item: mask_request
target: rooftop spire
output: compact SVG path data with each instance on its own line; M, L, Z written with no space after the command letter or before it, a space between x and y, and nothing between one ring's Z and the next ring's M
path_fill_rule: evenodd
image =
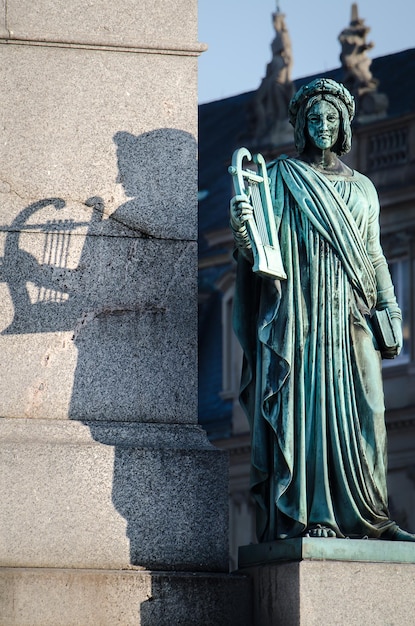
M356 98L358 114L370 112L364 110L369 108L371 113L384 114L387 107L387 99L385 95L377 92L378 80L374 78L370 69L372 61L367 55L367 51L374 47L374 42L367 42L367 36L371 29L365 25L365 20L359 17L357 2L351 5L351 17L349 26L340 33L338 38L342 48L340 58L344 72L343 83Z
M285 21L285 15L281 13L278 0L276 4L276 11L271 15L275 31L275 36L271 44L272 58L267 66L265 75L250 105L250 132L252 146L277 145L284 142L288 124L288 104L295 90L291 77L291 71L293 63L291 40ZM292 136L292 129L288 126L288 131Z
M358 17L358 7L357 3L353 3L351 9L351 24L355 23L353 22L358 22L359 18Z

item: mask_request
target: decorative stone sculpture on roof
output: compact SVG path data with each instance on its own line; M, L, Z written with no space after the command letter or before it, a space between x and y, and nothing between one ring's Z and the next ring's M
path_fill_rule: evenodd
M350 24L340 34L338 38L342 47L340 58L344 72L343 82L348 89L356 97L358 115L374 115L378 116L384 114L388 105L388 101L386 95L378 92L379 81L373 77L370 68L372 61L366 52L374 47L374 42L367 42L367 36L370 31L370 27L366 26L363 19L359 18L357 3L352 3Z
M288 104L295 90L295 86L291 79L291 73L293 61L291 41L285 21L285 15L278 9L273 15L273 23L275 30L275 37L271 44L272 58L266 69L266 73L249 107L250 146L278 145L284 142L289 131L287 119L287 112Z

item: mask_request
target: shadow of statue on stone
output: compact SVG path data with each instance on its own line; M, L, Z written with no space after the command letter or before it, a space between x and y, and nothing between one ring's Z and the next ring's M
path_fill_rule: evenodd
M160 129L138 136L123 132L117 132L113 139L117 147L118 179L129 198L102 222L94 236L85 239L79 265L90 269L83 292L87 299L74 330L74 342L79 351L70 409L72 419L86 419L130 421L146 420L154 409L157 414L179 420L186 388L177 386L170 372L175 371L189 341L184 328L175 335L169 330L176 314L179 320L185 316L176 311L185 292L178 285L189 280L190 256L194 251L194 228L190 221L189 196L197 191L186 190L181 179L181 170L171 164L178 161L172 158L172 153L182 155L183 165L196 162L196 144L192 135L173 129ZM183 363L185 376L192 377L191 367ZM182 319L183 324L194 324L190 320Z
M95 441L103 445L87 454L88 475L77 469L77 479L89 485L98 520L104 516L108 523L102 526L84 517L81 510L64 511L69 527L91 538L89 548L103 553L109 564L168 569L224 571L227 566L227 536L220 545L211 529L226 523L226 499L212 507L211 491L201 485L218 483L211 447L197 421L197 400L189 391L196 389L197 299L196 279L197 251L196 187L192 182L195 176L183 176L183 168L197 170L197 145L193 135L176 129L162 128L137 136L120 130L112 137L117 149L118 178L128 198L111 213L98 193L84 202L62 197L43 198L27 206L2 230L6 231L1 276L10 297L3 307L3 335L32 335L28 345L32 351L25 374L28 392L22 403L28 417L76 420L87 426ZM111 494L103 480L101 490L98 471L112 471ZM56 398L49 395L48 387L57 389ZM117 527L126 528L124 537ZM91 463L97 453L96 468Z
M91 198L84 203L89 209L87 219L80 221L72 219L62 198L46 198L31 204L18 214L11 224L3 227L7 232L4 248L4 254L0 269L0 278L7 283L13 306L13 318L11 323L1 331L4 335L31 333L39 333L70 330L81 311L82 295L77 288L71 288L78 281L79 271L73 262L74 252L70 246L76 235L84 235L101 220L102 213L99 209L102 200L98 198Z
M216 545L209 543L210 531L218 522L216 508L212 508L208 491L199 487L206 481L217 481L211 466L209 445L196 420L197 412L196 397L189 396L188 389L195 389L197 366L190 355L196 354L197 331L196 327L197 293L195 288L196 246L196 221L193 214L197 190L186 186L188 177L182 177L183 168L197 167L195 138L189 134L175 129L159 129L137 136L123 131L115 133L114 140L117 148L118 178L128 199L101 223L102 236L86 238L80 261L83 266L94 268L86 294L91 303L84 307L82 320L75 329L74 338L78 353L69 417L87 424L95 441L114 447L114 464L112 501L117 511L127 523L131 566L183 570L223 569L222 549L215 563ZM188 497L189 490L198 494L197 500ZM200 543L201 531L206 539Z

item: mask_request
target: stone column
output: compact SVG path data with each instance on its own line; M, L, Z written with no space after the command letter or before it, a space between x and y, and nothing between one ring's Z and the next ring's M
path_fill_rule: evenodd
M196 420L197 225L196 196L196 63L202 48L197 42L196 0L172 0L168 2L43 0L33 3L5 0L0 3L1 98L0 227L0 483L2 502L0 510L0 612L3 625L128 624L242 624L247 604L237 595L245 581L227 577L227 458L208 443Z

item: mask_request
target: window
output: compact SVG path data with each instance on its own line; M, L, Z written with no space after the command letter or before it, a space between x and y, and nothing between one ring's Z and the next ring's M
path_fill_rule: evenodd
M370 171L387 168L396 165L407 163L409 156L409 150L408 129L405 127L378 134L371 137L369 143L368 166Z

